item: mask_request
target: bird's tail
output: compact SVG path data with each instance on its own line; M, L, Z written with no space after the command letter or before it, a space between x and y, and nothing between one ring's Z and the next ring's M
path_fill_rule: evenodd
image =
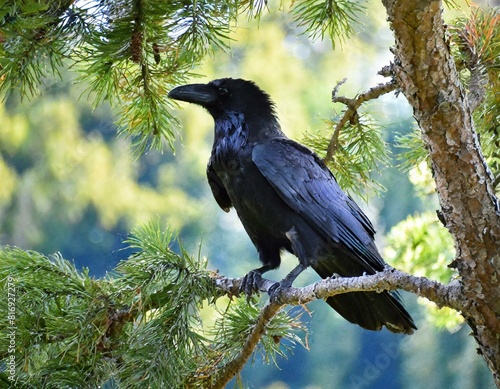
M326 299L326 302L347 320L364 328L370 330L381 330L382 326L386 326L389 332L411 334L417 329L410 315L404 307L397 292L391 292L385 291L381 293L373 292L352 292L333 296ZM313 269L323 278L327 278L336 272L329 271L323 266L313 266Z

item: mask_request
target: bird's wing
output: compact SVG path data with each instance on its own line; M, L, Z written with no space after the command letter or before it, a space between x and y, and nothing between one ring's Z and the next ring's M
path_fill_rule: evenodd
M383 262L374 244L374 236L375 232L372 224L354 201L341 190L334 177L319 158L311 151L305 147L289 139L281 138L256 145L253 150L252 159L261 172L286 204L301 215L324 239L332 241L348 250L358 259L369 265L374 270L381 269Z
M214 197L219 205L225 212L229 212L230 208L232 207L232 203L226 190L219 176L217 175L212 166L211 161L208 162L207 169L207 175L208 181Z

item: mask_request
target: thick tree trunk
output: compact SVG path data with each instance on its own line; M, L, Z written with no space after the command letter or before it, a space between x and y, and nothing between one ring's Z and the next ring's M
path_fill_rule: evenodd
M447 226L455 241L457 257L452 266L457 268L461 277L462 291L466 304L463 314L471 327L479 348L493 374L496 384L500 387L500 209L492 184L492 177L483 157L474 128L467 96L461 85L449 47L442 15L442 1L432 0L383 0L395 38L396 77L400 87L414 110L414 116L422 131L423 140L429 152L442 212Z

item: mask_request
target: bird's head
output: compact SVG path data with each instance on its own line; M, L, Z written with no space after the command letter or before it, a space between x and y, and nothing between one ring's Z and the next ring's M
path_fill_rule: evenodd
M274 105L268 94L261 90L254 82L241 79L224 78L212 81L206 84L191 84L179 86L170 91L168 95L169 98L192 103L199 105L207 109L214 118L216 120L228 114L233 113L243 114L246 120L259 120L270 122L277 123L275 114Z

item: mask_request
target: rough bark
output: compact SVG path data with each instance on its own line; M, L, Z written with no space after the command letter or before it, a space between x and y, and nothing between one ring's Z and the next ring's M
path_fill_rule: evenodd
M478 351L483 355L494 377L496 384L500 388L500 206L493 189L493 179L481 151L472 118L467 96L460 82L446 36L446 28L443 21L441 0L383 0L396 41L394 49L396 78L399 86L413 108L414 116L420 127L423 139L429 152L442 213L448 229L454 238L457 257L452 264L458 271L461 277L461 292L466 302L462 312L471 327L479 347Z

